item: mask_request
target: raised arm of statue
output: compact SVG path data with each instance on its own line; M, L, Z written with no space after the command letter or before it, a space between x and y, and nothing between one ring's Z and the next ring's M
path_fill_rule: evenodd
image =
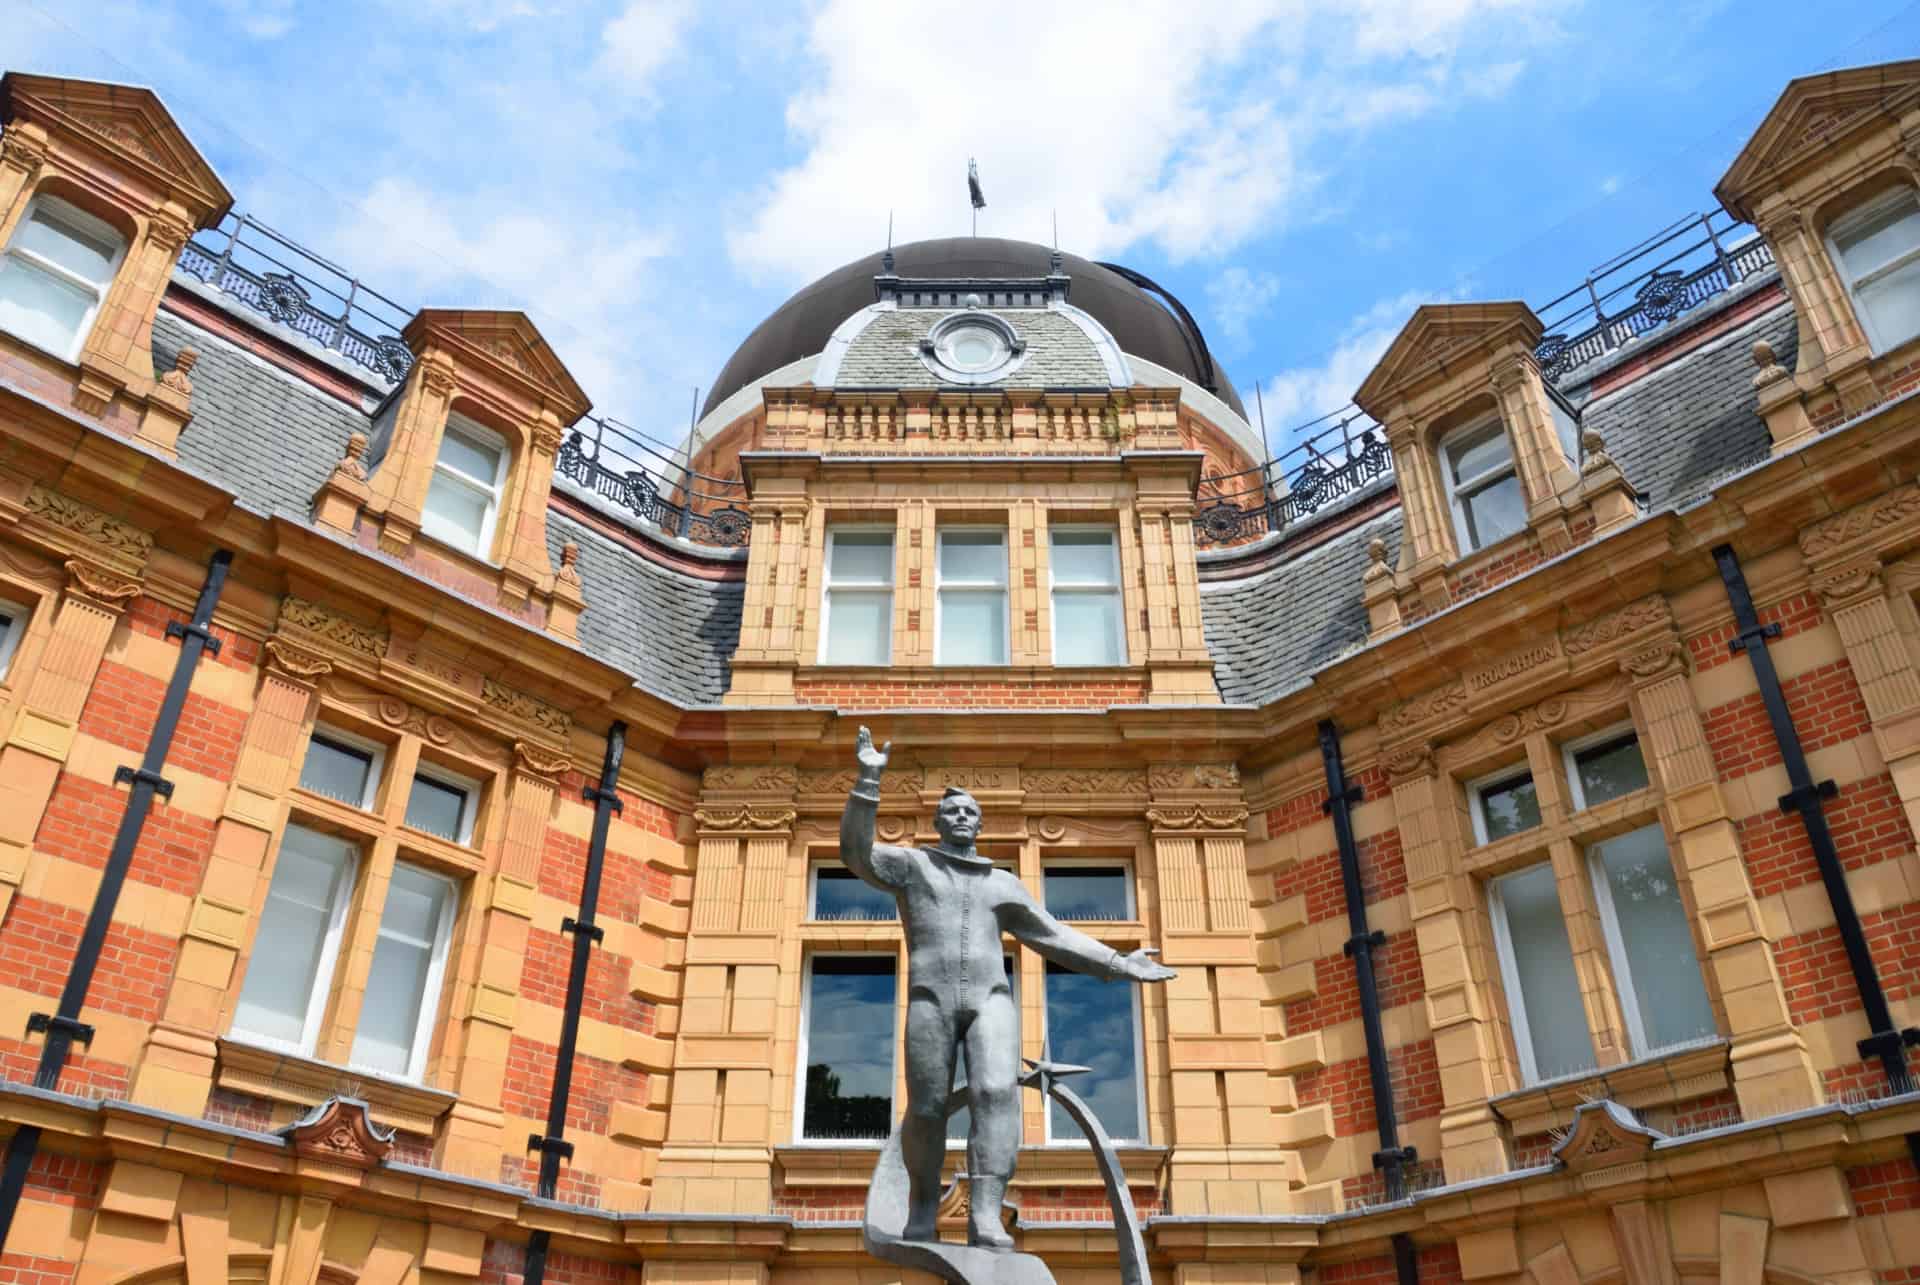
M843 863L864 881L891 892L900 885L911 853L904 849L874 842L882 772L888 760L890 741L876 751L868 728L861 726L858 733L856 754L860 770L843 811L840 840L840 853Z
M1176 976L1176 972L1152 958L1157 952L1144 948L1125 955L1056 919L1039 905L1018 881L1009 876L1017 891L1003 903L1001 927L1051 962L1073 970L1110 980L1127 979L1142 982L1161 982Z

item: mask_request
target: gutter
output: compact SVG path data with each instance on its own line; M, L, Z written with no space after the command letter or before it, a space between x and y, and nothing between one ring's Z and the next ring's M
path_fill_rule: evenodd
M1364 796L1361 786L1349 782L1344 771L1338 729L1331 719L1320 722L1318 732L1328 794L1322 810L1332 818L1337 843L1350 935L1343 949L1354 961L1366 1050L1369 1080L1380 1145L1371 1160L1383 1173L1387 1201L1398 1202L1408 1197L1406 1169L1418 1158L1415 1148L1400 1144L1372 953L1386 943L1385 932L1369 929L1357 844L1352 825L1352 806ZM1391 1242L1399 1285L1419 1285L1417 1258L1411 1236L1403 1232L1392 1234Z
M218 654L222 644L211 632L211 620L229 572L232 553L220 548L211 556L206 577L188 625L169 621L165 636L181 639L181 647L139 767L117 766L113 783L131 786L108 859L55 1012L30 1014L26 1031L46 1035L33 1083L41 1089L53 1089L58 1083L75 1041L90 1046L95 1028L79 1020L127 874L156 795L170 800L175 785L161 775L202 653ZM37 1125L22 1125L10 1139L0 1173L0 1250L4 1249L42 1133Z

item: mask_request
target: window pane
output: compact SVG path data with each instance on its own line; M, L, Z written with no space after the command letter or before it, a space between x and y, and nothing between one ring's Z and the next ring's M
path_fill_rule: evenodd
M950 1142L965 1142L970 1132L971 1122L970 1108L963 1106L948 1117L946 1135ZM1009 994L1016 1013L1018 1012L1019 992L1013 956L1003 956L1003 967L1008 980ZM968 1081L967 1054L963 1044L956 1059L954 1089L964 1088ZM1008 1055L1018 1061L1018 1051L1009 1049Z
M886 1140L892 1129L895 1032L895 961L890 957L816 957L812 962L809 1001L802 1138L824 1140Z
M1480 788L1479 796L1487 843L1539 826L1541 819L1535 785L1530 775L1523 775Z
M1061 592L1054 596L1055 660L1060 665L1112 665L1125 663L1119 593Z
M386 899L350 1061L356 1065L404 1077L410 1073L415 1042L419 1035L423 1011L430 1014L439 997L426 994L441 920L453 890L448 881L406 865L396 865Z
M482 438L461 430L450 423L443 436L439 457L440 465L454 469L488 488L493 486L497 475L500 456L500 448Z
M8 258L0 262L0 328L42 349L58 354L68 353L93 301L90 295L18 259Z
M814 903L811 918L820 921L883 921L897 918L897 905L891 895L868 884L850 871L842 869L820 868L815 873Z
M281 845L234 1020L236 1030L298 1046L303 1044L307 1016L317 987L329 986L332 979L319 977L322 954L339 899L344 896L353 864L353 850L347 843L290 824Z
M1848 228L1835 237L1835 243L1841 254L1849 278L1855 281L1920 244L1920 211L1910 196L1885 208L1871 219Z
M827 614L828 637L823 654L823 663L878 665L888 664L890 655L890 633L892 621L892 599L890 591L854 591L836 589L830 591Z
M1890 348L1920 333L1920 260L1915 260L1877 279L1857 292L1858 301L1870 317L1877 341L1883 349Z
M1455 482L1471 479L1509 462L1510 454L1504 429L1497 423L1477 432L1465 434L1449 442L1447 448Z
M1138 1103L1134 986L1113 983L1048 964L1046 968L1046 1026L1050 1055L1054 1061L1091 1067L1091 1073L1072 1077L1066 1084L1086 1101L1111 1137L1135 1141L1142 1137ZM1051 1103L1051 1137L1057 1141L1081 1140L1082 1132L1058 1105Z
M1474 549L1483 548L1525 528L1526 512L1525 500L1517 476L1510 474L1462 499L1462 505L1466 512L1470 543Z
M893 565L892 534L884 532L842 532L834 532L830 578L833 583L891 584Z
M445 784L424 775L417 775L414 781L404 822L413 828L459 843L464 809L467 801L467 792L463 789Z
M1590 851L1607 884L1626 957L1620 972L1631 974L1633 995L1621 998L1637 1007L1648 1044L1642 1054L1715 1034L1717 1029L1702 977L1688 920L1658 823L1597 844Z
M1107 531L1062 531L1052 535L1052 572L1056 583L1070 584L1114 585L1118 579L1114 550L1115 534Z
M991 665L1007 663L1006 596L1004 590L982 592L945 591L941 594L940 663L949 665L960 664Z
M480 552L480 544L491 502L489 497L436 470L431 482L422 515L422 528L429 536L470 552Z
M1577 752L1574 757L1581 797L1588 808L1646 787L1649 783L1648 772L1635 735L1627 735Z
M102 238L71 223L41 204L36 207L31 217L16 233L14 245L32 252L85 280L101 285L108 281L119 247L117 242Z
M1596 1064L1551 863L1543 863L1498 881L1513 958L1511 964L1519 982L1520 996L1508 998L1522 1005L1538 1079L1549 1079L1593 1068Z
M302 788L357 807L364 806L374 757L366 751L328 740L317 734L312 737L303 765L299 783Z
M1556 398L1549 397L1550 410L1556 434L1565 457L1570 463L1579 461L1578 426L1572 413Z
M940 576L943 581L964 581L1004 584L1006 572L1006 559L1004 549L1004 532L996 530L960 530L940 532Z
M1060 866L1043 869L1043 890L1046 909L1057 918L1072 920L1123 921L1131 918L1128 900L1129 871L1123 866Z

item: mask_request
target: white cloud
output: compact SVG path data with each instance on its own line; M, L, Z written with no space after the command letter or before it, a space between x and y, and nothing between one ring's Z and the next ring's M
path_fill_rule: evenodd
M1252 271L1235 264L1216 276L1207 284L1206 291L1213 328L1229 350L1245 349L1251 323L1265 316L1280 291L1280 281L1270 273Z
M602 49L596 68L629 96L646 97L656 74L679 52L692 9L684 0L634 0L602 30Z
M964 164L977 155L988 204L980 219L980 233L1046 241L1055 210L1065 245L1095 256L1149 241L1174 260L1218 254L1285 221L1312 183L1306 153L1339 134L1438 109L1468 92L1503 92L1520 73L1514 52L1547 30L1534 16L1546 0L1137 0L1120 10L1105 0L1036 5L1027 0L986 0L935 9L888 0L826 0L813 19L806 47L814 65L787 106L786 125L802 155L758 192L728 239L734 262L756 279L792 280L816 274L878 247L892 207L898 240L964 233L969 226ZM1460 51L1468 37L1497 44L1504 61L1475 69Z
M1333 350L1319 363L1281 371L1260 386L1273 450L1277 457L1303 440L1332 426L1339 417L1308 425L1312 421L1349 405L1351 398L1417 307L1437 297L1427 292L1413 291L1381 301L1349 321ZM1243 396L1250 408L1256 401L1251 388Z

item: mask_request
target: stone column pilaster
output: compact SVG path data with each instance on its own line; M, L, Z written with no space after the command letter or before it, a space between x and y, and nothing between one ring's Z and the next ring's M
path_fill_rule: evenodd
M1748 1119L1816 1105L1823 1098L1819 1078L1804 1040L1794 1027L1731 816L1718 781L1678 636L1664 633L1641 644L1620 661L1632 684L1632 704L1653 777L1662 787L1667 824L1675 845L1675 864L1691 882L1702 941L1724 1005L1733 1045L1731 1056L1735 1092Z
M1550 556L1571 547L1565 499L1578 485L1578 477L1568 460L1553 423L1551 407L1539 367L1531 352L1520 349L1496 360L1489 374L1514 453L1515 465L1528 499L1528 522Z

